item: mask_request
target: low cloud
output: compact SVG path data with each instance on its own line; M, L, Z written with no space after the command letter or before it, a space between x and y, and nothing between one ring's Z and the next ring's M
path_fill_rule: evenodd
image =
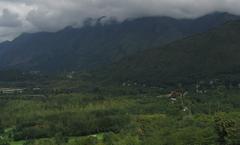
M2 11L2 15L0 17L0 27L18 27L22 25L22 21L20 20L18 15L17 13L13 13L8 10L9 9L5 9Z
M168 16L176 18L193 18L214 12L226 12L234 14L240 14L240 1L238 0L165 0L0 0L0 31L3 36L9 35L10 36L0 38L0 40L8 39L12 39L22 32L51 31L56 31L70 25L81 26L83 22L86 18L98 18L102 16L113 17L120 21L129 18L133 18L147 16Z

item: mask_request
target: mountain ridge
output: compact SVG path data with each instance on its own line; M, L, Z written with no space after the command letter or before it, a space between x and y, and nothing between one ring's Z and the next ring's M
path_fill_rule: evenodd
M232 15L225 13L215 13L195 19L177 19L166 17L150 17L127 20L121 23L103 24L98 24L94 26L87 26L80 28L71 28L67 27L60 31L54 33L46 32L42 32L31 34L22 34L21 36L10 42L0 44L0 69L17 68L15 69L30 70L55 71L72 70L86 70L108 65L117 62L125 57L138 53L149 48L162 46L179 39L198 33L204 32L221 25L229 21L239 19L239 16Z

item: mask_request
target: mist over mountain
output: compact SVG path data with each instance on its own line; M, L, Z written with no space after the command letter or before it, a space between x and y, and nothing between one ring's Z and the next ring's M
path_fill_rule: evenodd
M121 23L113 21L107 24L86 25L81 28L75 28L69 27L57 32L44 32L29 34L31 33L25 33L10 42L5 42L0 45L0 69L7 69L11 68L25 70L57 71L70 70L86 70L108 65L117 62L125 57L141 52L146 49L162 46L174 41L197 33L201 33L217 27L229 21L239 19L239 17L225 13L214 13L195 19L176 19L168 17L147 17L127 20Z
M114 0L47 0L0 0L0 42L7 40L12 40L24 32L40 32L44 31L51 32L58 31L67 26L72 26L79 27L83 26L85 19L90 18L96 19L105 15L107 19L115 18L117 21L121 22L127 19L158 16L163 16L177 18L195 18L203 16L210 13L219 12L226 12L231 14L240 15L240 9L239 11L240 4L239 0L203 0L199 1L193 0L152 0L148 1L142 0L122 0L120 1Z

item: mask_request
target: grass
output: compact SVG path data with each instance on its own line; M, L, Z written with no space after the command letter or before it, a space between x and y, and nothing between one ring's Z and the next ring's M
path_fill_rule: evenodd
M22 145L26 142L24 141L14 141L16 142L11 142L10 145Z
M104 137L104 133L98 133L100 134L89 135L92 137L96 137L98 139L96 140L102 141ZM9 144L11 145L22 145L26 142L24 141L14 141ZM73 142L77 139L83 138L81 137L69 137L69 142ZM84 136L82 137L86 137L88 136ZM48 139L51 140L51 138ZM43 139L38 139L41 140Z

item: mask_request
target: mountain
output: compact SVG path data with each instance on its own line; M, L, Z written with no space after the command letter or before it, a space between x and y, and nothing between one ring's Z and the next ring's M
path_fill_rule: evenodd
M139 53L149 48L162 46L179 39L198 33L202 33L219 26L229 21L239 19L239 17L225 13L216 13L208 15L195 19L177 19L166 17L148 17L129 20L119 23L114 21L104 24L99 22L94 25L86 25L81 28L76 28L68 27L63 30L53 33L43 32L30 34L26 33L18 37L13 41L0 44L0 69L8 69L10 68L26 70L56 71L71 70L77 70L90 69L103 66L117 62L125 57Z
M178 83L182 82L186 83L190 83L202 80L220 79L230 81L240 82L240 21L229 22L222 26L210 31L205 33L199 34L179 40L165 46L146 50L143 52L127 58L118 63L117 63L115 67L110 69L113 78L124 81L129 80L140 82L145 82L157 84L164 83Z

